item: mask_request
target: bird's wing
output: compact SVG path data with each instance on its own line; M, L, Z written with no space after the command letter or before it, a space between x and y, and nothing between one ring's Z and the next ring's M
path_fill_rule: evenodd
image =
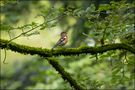
M62 43L64 40L63 38L60 38L56 44L54 45L52 49L53 49Z
M67 39L66 35L64 38L60 38L56 44L54 45L52 49L53 49L58 46L63 46L65 43L65 39Z

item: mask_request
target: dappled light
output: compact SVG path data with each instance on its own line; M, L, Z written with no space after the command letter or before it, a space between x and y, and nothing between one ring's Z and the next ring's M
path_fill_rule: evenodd
M45 90L52 89L81 90L90 90L88 89L99 90L130 90L135 89L135 46L135 33L134 29L135 17L134 13L135 4L135 0L75 0L77 1L71 0L1 0L0 3L1 10L0 17L0 30L1 34L0 41L1 54L0 89L2 90L6 90L10 89L15 90L27 89L36 90L40 89Z

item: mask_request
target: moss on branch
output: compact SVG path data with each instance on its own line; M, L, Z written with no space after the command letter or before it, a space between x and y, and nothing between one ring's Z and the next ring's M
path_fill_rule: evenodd
M121 49L126 50L134 54L135 54L135 48L132 47L128 45L122 43L112 44L107 45L100 47L90 47L86 46L77 48L61 48L54 50L53 51L49 49L45 49L36 47L33 47L22 45L17 44L12 42L8 43L8 40L6 40L0 39L0 48L4 49L5 47L5 49L20 53L24 54L37 55L44 57L49 57L62 55L67 56L72 55L87 54L91 54L102 53L107 51L119 49L120 51Z
M77 81L73 79L69 73L65 71L63 67L53 58L47 58L48 62L57 70L55 71L58 71L60 75L61 75L63 79L68 81L72 87L73 86L75 89L76 90L86 90L76 82Z
M54 50L53 51L49 49L45 49L41 48L33 47L22 45L17 44L12 42L8 43L10 42L7 40L0 39L0 48L9 50L20 53L24 54L37 55L44 57L46 57L46 58L51 65L59 72L64 80L67 80L70 84L72 86L77 90L83 90L83 87L82 87L73 79L69 73L64 70L64 69L55 59L51 58L53 56L66 55L64 56L71 55L88 54L94 54L101 53L112 50L118 50L116 49L122 50L120 49L126 50L134 54L135 54L135 48L132 47L128 45L124 44L120 43L122 44L111 44L100 47L90 47L86 46L77 48L61 48Z

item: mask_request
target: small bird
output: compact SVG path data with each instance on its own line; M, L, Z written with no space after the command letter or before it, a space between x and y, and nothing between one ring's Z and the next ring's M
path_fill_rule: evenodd
M59 46L64 46L68 41L67 33L65 32L61 32L61 35L60 33L61 37L58 41L53 47L52 50L56 47Z

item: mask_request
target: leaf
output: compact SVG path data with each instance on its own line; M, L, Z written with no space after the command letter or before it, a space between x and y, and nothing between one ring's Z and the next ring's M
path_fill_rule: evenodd
M95 5L93 3L91 6L86 8L85 12L87 13L91 13L95 11Z
M40 30L44 30L46 27L46 25L43 25L40 29Z
M34 22L31 23L32 26L36 26L38 24Z
M104 4L100 5L100 6L98 10L99 11L104 11L105 10L106 11L110 9L111 8L109 4Z
M0 24L0 30L6 30L7 31L12 29L14 28L9 25L4 24Z
M36 31L35 32L28 34L23 35L25 36L29 36L36 35L40 34L40 32Z
M59 7L59 12L63 13L65 10L65 8L61 7L60 9Z
M78 16L78 11L79 13L80 9L79 7L77 10L76 8L73 12L73 15L76 16Z

